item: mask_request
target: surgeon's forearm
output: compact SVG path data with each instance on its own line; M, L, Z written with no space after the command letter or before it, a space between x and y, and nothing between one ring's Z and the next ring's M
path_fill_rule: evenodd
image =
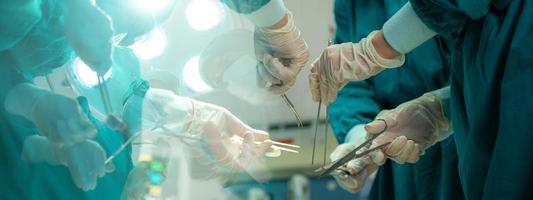
M388 56L388 54L395 53L405 54L411 51L436 35L437 34L424 24L415 12L410 3L407 3L398 11L384 24L382 32L383 33L382 38L386 43L379 53ZM392 48L395 52L391 51Z
M258 27L267 27L276 29L281 28L286 24L288 20L287 15L287 11L285 6L283 0L270 0L269 2L257 10L253 12L245 14L243 15L246 17Z
M57 165L62 164L60 157L63 152L60 145L52 142L46 137L37 135L29 136L25 139L23 146L21 155L23 155L21 159L29 163L40 163L45 162L52 165Z
M285 26L288 22L288 16L286 15L275 24L269 27L271 29L279 29Z
M377 53L382 57L386 59L392 59L402 55L402 54L394 49L387 41L384 36L383 31L379 31L373 38L372 36L372 44L376 50Z
M440 101L440 103L442 107L444 115L448 120L448 122L451 118L450 113L450 96L451 98L450 91L450 86L447 86L440 89L432 91L431 93L435 95ZM450 121L449 124L450 129L442 131L439 132L439 137L437 141L441 141L453 134L453 126Z
M34 85L29 83L20 83L9 90L9 92L7 93L4 105L5 108L9 113L22 116L32 121L32 116L33 108L37 101L50 92Z
M450 96L451 98L450 92L451 94L450 86L447 86L440 89L432 91L431 93L432 93L439 99L441 104L443 108L444 113L446 117L446 118L450 119L450 109L449 111L450 105Z

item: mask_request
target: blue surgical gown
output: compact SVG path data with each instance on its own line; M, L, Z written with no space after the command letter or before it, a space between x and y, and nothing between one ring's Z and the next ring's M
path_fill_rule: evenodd
M404 102L418 97L425 93L445 86L449 79L447 44L443 39L439 38L428 41L407 56L405 65L400 68L386 70L371 79L358 82L351 82L340 91L336 101L330 105L328 111L330 122L339 142L344 142L345 136L353 126L370 122L382 109L392 109ZM444 141L429 148L416 164L399 164L389 161L379 169L370 194L370 199L461 199L462 193L459 183L457 171L457 158L453 138L449 138ZM337 28L335 43L350 42L356 42L365 37L372 31L380 29L383 23L406 2L397 0L356 1L346 0L335 0L335 17Z
M531 199L533 195L533 154L530 153L533 139L532 123L533 119L533 40L533 0L412 0L411 4L418 15L426 25L440 34L454 41L451 86L452 91L451 108L452 120L459 161L459 172L462 187L468 199Z

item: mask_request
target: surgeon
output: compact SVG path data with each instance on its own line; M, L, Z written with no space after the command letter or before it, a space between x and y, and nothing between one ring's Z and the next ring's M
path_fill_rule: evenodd
M106 170L103 161L107 155L99 144L89 140L95 136L96 128L89 121L87 115L83 113L75 100L39 88L26 81L36 76L46 75L53 69L63 65L70 57L72 50L92 69L101 75L108 71L113 62L111 58L113 30L109 18L104 11L90 1L23 1L15 3L4 3L3 9L11 16L21 16L13 21L2 21L3 30L2 53L6 74L9 78L5 79L6 84L2 84L2 101L9 116L23 117L37 127L39 134L45 137L31 137L38 139L32 140L21 135L18 140L36 141L43 144L51 142L64 147L59 150L69 152L76 152L71 157L82 163L70 164L64 160L60 162L70 168L71 175L76 186L84 190L90 190L96 188L96 179L104 175ZM251 10L246 11L252 15L261 8L268 10L267 15L277 12L279 18L273 21L260 21L258 40L258 55L271 54L277 58L266 59L266 66L283 67L298 71L305 61L298 62L298 56L306 57L307 48L281 1L272 1L275 3L257 5ZM230 127L225 129L237 133L255 132L223 109L198 102L194 114L201 114L200 109L219 117L209 118L213 120L221 120L225 122L197 127L191 130L206 131L217 134L218 124ZM18 141L7 152L15 152L9 160L19 161L22 142ZM287 46L287 40L302 45L303 53L293 57L294 50ZM68 151L74 146L81 146L92 150ZM280 83L270 88L281 87L285 84ZM247 136L243 139L249 143L251 137ZM16 171L17 168L10 168L4 171ZM140 34L150 29L141 29ZM27 167L26 163L15 162ZM50 172L51 175L63 172ZM24 26L13 26L13 24L21 24ZM24 193L15 193L11 195L20 195ZM84 169L77 168L83 164ZM92 156L95 159L84 159ZM207 138L213 134L205 134ZM218 141L215 137L210 141ZM73 196L67 192L65 196ZM253 137L257 139L265 139L260 137ZM128 29L132 33L139 33ZM21 130L10 131L16 133Z
M340 90L336 99L328 108L330 122L339 142L344 144L339 145L331 155L331 161L337 160L365 140L367 135L364 125L372 121L381 110L392 109L404 102L418 97L424 93L443 87L449 82L449 68L446 55L446 45L442 38L436 38L426 42L406 56L406 62L402 68L388 70L366 80L358 82L350 82ZM372 186L369 199L459 199L462 195L457 172L457 159L453 137L449 138L426 150L425 154L415 165L403 165L388 161L381 167ZM403 5L406 1L375 1L369 2L361 1L335 0L334 12L337 27L335 39L336 44L347 42L356 42L373 30L378 28ZM349 175L335 175L334 177L341 187L351 192L357 192L361 190L374 170L379 169L375 166L369 166L365 169L357 169L357 161L353 161L345 167L357 173Z
M533 138L528 132L528 124L533 120L532 87L532 71L533 56L528 48L533 42L532 32L533 6L529 0L504 1L452 1L442 0L422 1L414 0L409 2L384 24L383 29L373 33L359 42L349 44L352 48L340 48L344 45L329 47L314 66L310 81L314 98L329 102L335 99L338 89L342 87L346 80L361 80L366 79L388 68L398 67L404 56L427 40L438 34L453 41L451 72L451 88L428 93L414 100L402 104L395 109L378 113L377 120L366 125L367 133L372 134L387 130L376 139L375 145L384 144L392 141L391 145L375 153L373 160L378 164L382 163L382 156L402 158L401 150L412 149L413 144L418 145L419 155L438 140L440 136L438 132L453 125L454 135L459 161L458 168L461 184L465 197L469 199L523 199L531 196L532 174L529 169L533 166L533 157L522 153L528 151L529 143ZM404 141L396 142L402 135L416 142L410 143ZM451 104L450 113L442 109L447 102ZM412 160L408 157L404 161L415 162L417 154L413 154ZM322 73L317 71L323 71L332 73Z

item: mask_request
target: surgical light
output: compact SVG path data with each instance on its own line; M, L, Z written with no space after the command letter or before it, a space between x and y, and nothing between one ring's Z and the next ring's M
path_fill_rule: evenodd
M188 5L185 12L186 18L190 26L194 29L198 31L204 31L212 28L219 24L221 20L222 16L222 10L219 4L212 0L192 0Z
M145 36L144 38L129 47L134 51L134 52L137 57L143 60L150 60L159 56L165 51L167 43L167 39L165 33L161 29L156 28Z
M203 81L200 75L199 68L199 56L194 56L187 61L183 68L182 75L184 83L190 88L196 92L206 92L211 90L212 88Z
M93 87L97 85L98 84L98 80L97 73L95 72L91 69L78 57L73 61L73 70L78 81L84 86L89 87ZM104 75L104 81L108 79L112 75L112 71L111 69L105 74Z

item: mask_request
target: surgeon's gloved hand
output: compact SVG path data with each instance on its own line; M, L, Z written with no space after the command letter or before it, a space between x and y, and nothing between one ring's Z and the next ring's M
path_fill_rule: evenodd
M450 129L450 123L444 114L442 103L437 96L432 93L427 93L416 99L406 102L391 110L385 110L379 113L376 120L366 125L365 128L369 134L376 134L384 132L373 141L372 147L391 142L389 145L374 153L374 161L379 164L384 163L387 157L401 164L406 163L414 163L418 161L419 156L423 155L424 151L435 143L447 137Z
M104 167L104 162L106 158L106 154L102 147L97 143L91 140L86 140L68 147L62 144L55 143L45 137L37 135L29 136L24 142L22 154L22 159L27 162L32 163L38 163L45 162L52 165L63 165L68 167L73 181L76 186L85 191L91 190L95 188L97 183L97 179L103 176L107 172L112 172L114 169L114 165L110 164Z
M310 88L314 101L321 101L327 105L335 100L339 90L351 80L365 80L377 74L387 68L392 68L402 66L405 59L403 55L392 59L386 59L380 56L376 51L371 41L377 32L375 30L366 38L361 39L358 43L344 43L327 47L320 56L311 64L312 68L309 77Z
M268 89L271 92L275 94L282 94L289 90L295 83L297 75L308 60L309 56L309 52L308 47L301 34L299 29L295 25L291 12L287 10L287 22L282 28L262 27L256 27L254 35L254 41L256 58L259 62L257 70L260 81L260 86L265 86L267 82L271 84Z
M192 112L191 121L187 130L189 134L200 136L207 145L210 151L219 162L226 166L236 168L245 168L264 155L270 148L272 144L269 138L269 134L263 131L254 129L245 124L226 109L212 104L192 100L192 104L193 108Z
M11 89L6 99L5 104L6 110L14 114L21 115L30 120L34 123L38 130L39 134L47 137L54 142L64 144L68 146L84 141L95 136L97 132L95 127L91 124L87 116L82 113L77 101L68 97L50 92L39 88L30 84L24 83L18 85Z
M112 64L112 52L113 46L112 42L113 34L113 30L110 18L107 14L95 5L93 1L89 0L67 0L63 2L65 14L64 17L64 28L65 36L69 43L81 60L93 70L100 74L104 74L108 71Z
M202 144L205 144L209 153L221 164L227 167L245 168L255 160L260 158L271 148L271 141L268 133L254 129L245 124L227 110L218 106L184 97L177 96L170 91L152 88L147 91L142 104L143 110L142 125L144 130L163 130L171 134L175 134L178 138L180 134L184 134L189 137L198 138Z
M102 147L97 143L91 140L87 140L69 147L64 146L61 156L61 163L68 167L72 178L76 186L85 191L92 190L96 187L97 179L104 176L106 172L110 172L114 171L114 167L112 164L105 166L106 153Z
M371 156L367 155L362 157L354 159L348 162L343 166L340 167L340 169L345 172L340 172L337 170L332 174L335 179L340 186L347 191L355 193L361 190L370 174L374 173L378 169L378 165L373 162ZM357 142L341 144L334 150L330 156L331 161L337 160L341 158L354 149L363 142L358 140ZM369 148L362 148L359 153L368 149Z
M75 143L81 142L88 138L93 138L96 134L96 129L90 122L87 116L82 113L77 102L75 100L62 95L51 93L49 93L42 96L35 102L31 116L31 119L38 129L40 134L47 137L55 142L63 143L67 145L71 145Z

